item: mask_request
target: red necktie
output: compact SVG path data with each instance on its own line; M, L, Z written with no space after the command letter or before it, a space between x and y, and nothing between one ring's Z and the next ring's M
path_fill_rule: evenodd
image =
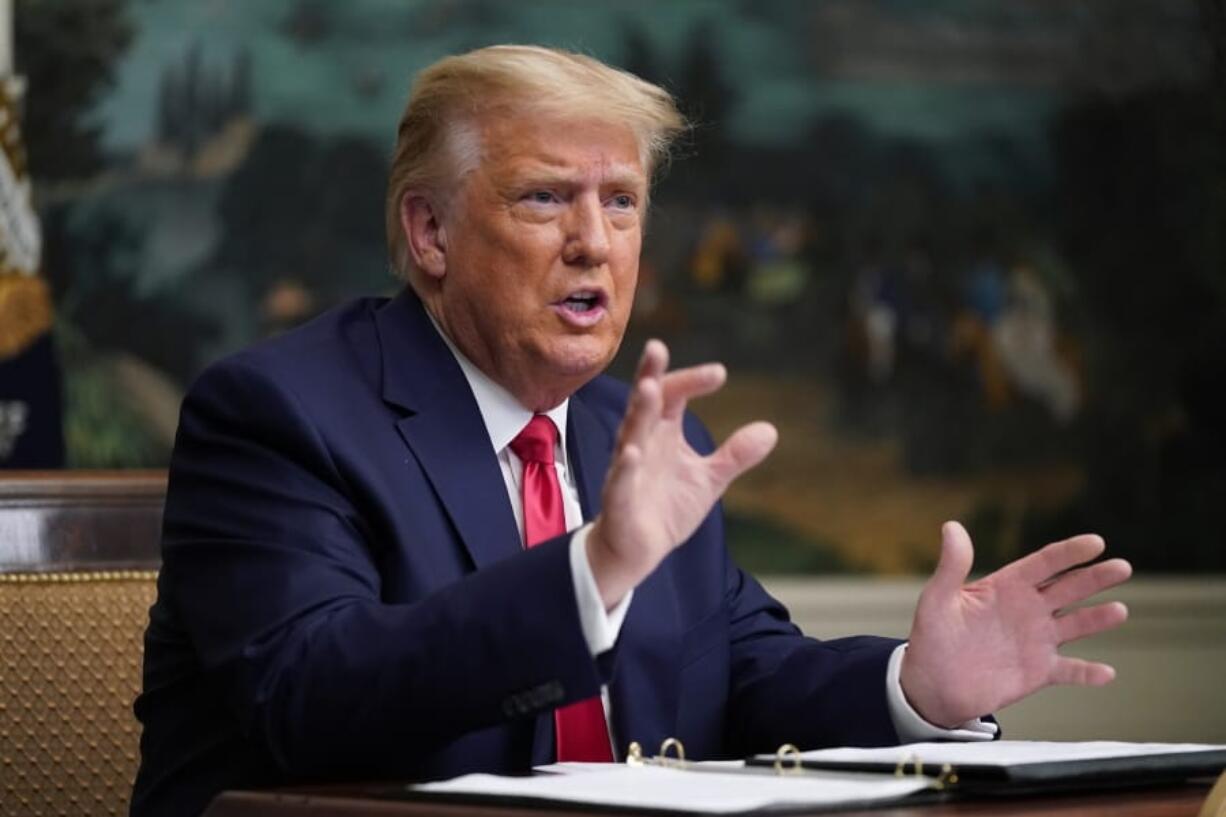
M530 547L567 532L561 491L555 467L554 448L558 435L557 429L547 416L536 415L511 443L510 448L523 463L522 490L525 544ZM612 761L611 748L601 698L595 696L555 710L555 730L558 761Z

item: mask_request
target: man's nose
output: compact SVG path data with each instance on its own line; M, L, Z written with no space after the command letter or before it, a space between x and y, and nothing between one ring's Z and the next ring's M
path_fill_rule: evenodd
M610 228L599 197L593 196L577 196L573 201L568 214L566 229L566 241L563 252L563 260L568 264L589 267L600 266L607 262L610 250Z

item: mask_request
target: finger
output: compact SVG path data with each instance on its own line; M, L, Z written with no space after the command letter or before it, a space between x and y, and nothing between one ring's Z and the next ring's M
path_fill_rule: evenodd
M642 451L636 444L627 444L618 451L611 467L609 481L616 479L632 479L635 471L642 462Z
M967 580L973 563L973 548L969 535L961 524L955 521L947 521L942 527L941 551L938 563L928 584L929 588L941 594L951 595L959 590Z
M616 447L619 452L629 445L637 445L641 448L645 446L646 441L660 419L661 401L660 383L657 379L647 377L637 381L633 389L627 409L618 433Z
M1064 573L1043 588L1042 593L1047 599L1051 609L1056 610L1083 601L1104 590L1122 583L1131 576L1131 565L1123 559L1111 559Z
M644 402L643 383L650 380L658 381L667 368L669 356L668 348L663 342L656 339L650 339L645 344L636 369L634 384L626 414L618 433L616 447L621 447L627 438L627 434L633 431L638 437L647 432L654 426L654 420L648 416L635 413L654 408L651 401ZM641 427L646 423L646 428Z
M1102 686L1114 680L1116 673L1113 667L1106 664L1061 656L1057 660L1049 677L1050 683L1057 684L1087 686Z
M637 445L627 444L616 451L607 473L602 495L605 512L609 514L606 519L617 520L621 511L628 507L634 512L633 500L634 488L643 459L641 450Z
M778 439L778 432L772 424L765 422L755 422L739 428L714 452L706 458L721 494L726 487L741 474L760 463L774 448Z
M635 377L636 382L646 377L660 377L667 369L669 361L669 352L667 346L661 341L657 339L651 339L646 342L637 367Z
M1058 574L1069 569L1097 558L1105 548L1105 543L1100 536L1092 534L1084 534L1051 544L1004 567L997 573L1014 575L1010 576L1029 585L1037 586L1052 579Z
M667 419L675 419L681 416L689 399L709 394L721 388L726 380L726 369L722 364L713 363L672 371L662 377L663 407L662 414Z
M1061 644L1089 636L1117 627L1127 619L1128 612L1126 606L1118 601L1072 610L1056 618L1057 640Z

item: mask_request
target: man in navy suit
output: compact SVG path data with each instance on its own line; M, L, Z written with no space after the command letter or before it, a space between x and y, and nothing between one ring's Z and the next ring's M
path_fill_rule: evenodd
M771 452L777 433L766 422L746 425L717 447L685 409L687 400L719 389L726 374L718 363L670 371L663 343L648 342L630 387L600 375L619 347L633 299L650 179L683 122L666 92L588 58L542 48L494 47L443 60L420 74L401 124L388 193L388 233L394 263L409 285L398 298L360 300L208 369L186 397L170 472L159 593L147 634L144 691L135 708L145 727L132 813L197 814L221 789L355 778L428 779L474 771L519 772L556 759L615 759L631 740L652 747L675 735L694 757L736 757L780 745L878 745L929 737L991 739L996 726L977 717L1051 683L1105 684L1111 668L1058 656L1058 644L1121 623L1123 606L1108 603L1064 614L1065 608L1128 577L1128 565L1116 559L1078 568L1102 553L1102 540L1086 535L1056 543L968 586L972 545L956 522L945 526L940 564L921 598L908 644L867 637L820 642L802 637L779 604L728 558L717 501L729 483Z

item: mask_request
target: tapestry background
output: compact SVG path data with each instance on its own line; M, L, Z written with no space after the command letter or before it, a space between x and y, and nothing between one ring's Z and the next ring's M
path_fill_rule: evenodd
M968 522L984 569L1067 533L1095 529L1144 571L1226 570L1226 377L1226 4L1221 0L1084 0L1080 2L681 0L646 2L323 0L18 0L17 72L27 78L24 129L44 243L43 270L53 294L71 467L164 466L183 389L207 363L354 295L394 291L381 236L384 181L396 121L414 71L443 55L495 42L540 42L588 52L671 88L698 125L655 193L634 322L615 369L624 374L647 336L664 337L681 363L721 358L732 370L727 390L694 406L719 435L757 416L779 424L783 443L767 464L738 483L726 500L736 554L752 570L907 573L931 567L942 519Z

